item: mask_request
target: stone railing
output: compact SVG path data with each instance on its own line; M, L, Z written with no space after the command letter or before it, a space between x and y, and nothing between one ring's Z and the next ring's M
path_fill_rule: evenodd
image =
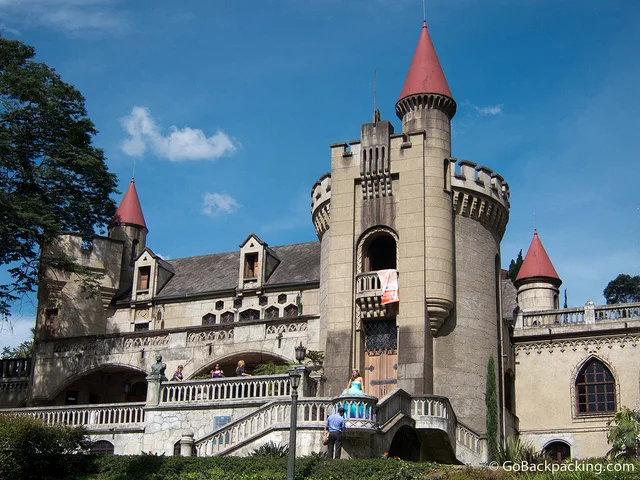
M0 372L1 378L26 377L30 376L31 368L31 358L16 358L14 359L6 359L0 360Z
M447 432L452 446L455 445L457 420L452 407L448 399L444 397L428 395L422 396L414 396L412 400L411 413L412 418L416 421L416 428L438 429Z
M623 321L629 319L640 319L640 302L635 303L617 304L598 306L595 307L595 322L604 321Z
M211 434L195 442L198 457L226 454L266 434L272 428L288 428L291 414L291 405L289 401L280 400L268 403L255 411L228 424L218 429ZM297 415L298 428L314 426L319 427L324 426L327 416L333 411L334 405L330 399L302 399L298 402Z
M456 427L456 443L465 447L470 450L475 454L482 458L484 457L485 449L485 439L484 439L459 422Z
M41 420L47 425L60 424L72 426L84 426L90 429L99 429L105 426L143 426L145 419L144 403L108 404L96 406L83 405L77 406L41 407L14 409L1 409L0 413L29 416Z
M576 308L544 311L528 312L523 314L523 324L524 328L533 328L547 326L563 326L581 324L585 322L585 310L583 306L579 308Z
M345 420L347 431L365 431L374 432L377 430L376 413L377 398L369 395L348 395L335 398L333 402L335 409L341 407L345 408Z
M384 305L380 304L383 293L381 282L377 272L374 271L357 274L355 278L355 296L356 302L363 317L367 318L384 316L392 313L397 304L395 303Z
M268 399L289 396L291 392L288 374L280 375L211 379L206 380L162 383L160 397L160 404L187 404L197 402L206 402L224 400ZM301 398L306 395L303 387L300 391Z
M396 388L379 401L377 407L377 418L378 424L382 427L389 421L399 413L403 413L407 416L412 416L412 397L403 390Z
M521 313L521 321L517 322L517 328L563 327L612 321L640 320L640 303L613 304L611 305L595 306L592 302L588 302L584 307L527 312Z

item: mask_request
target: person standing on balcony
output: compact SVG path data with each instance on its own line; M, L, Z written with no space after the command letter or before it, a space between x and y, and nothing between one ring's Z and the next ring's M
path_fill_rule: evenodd
M183 375L183 365L178 365L177 369L174 373L171 380L174 381L182 381L184 380Z
M327 419L326 427L329 432L329 437L327 445L327 453L328 459L340 459L342 447L342 439L346 426L344 417L345 411L344 407L339 407L337 413L330 415Z
M211 370L211 377L214 378L220 378L224 377L223 370L222 372L220 364L216 364L213 370Z
M347 394L350 395L365 395L362 387L363 381L358 369L352 370L352 375L348 383L347 388L343 391L343 395Z
M245 362L244 360L240 360L236 369L236 376L251 376L250 374L246 372L245 367Z

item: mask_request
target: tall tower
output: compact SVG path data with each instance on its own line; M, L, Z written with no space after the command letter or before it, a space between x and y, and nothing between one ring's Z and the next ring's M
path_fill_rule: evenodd
M360 140L332 145L331 177L325 175L314 187L312 195L312 216L324 251L320 294L326 304L326 352L325 373L328 379L328 395L338 395L346 384L351 368L359 368L365 380L365 392L381 397L398 386L413 394L433 394L433 334L451 313L454 305L454 269L453 224L450 155L450 122L456 107L438 60L425 23L396 109L402 123L402 133L396 134L392 124L374 112L373 122L362 125ZM383 303L382 271L399 274L400 303Z
M108 229L109 237L116 240L122 240L124 244L120 273L120 291L125 291L131 287L133 279L133 262L145 247L146 243L146 236L148 232L133 178L124 196Z
M424 141L423 145L425 225L424 229L425 253L426 302L430 322L434 330L438 329L450 314L454 303L454 283L453 223L451 191L447 191L448 160L451 156L451 121L456 111L456 106L429 34L425 20L418 44L396 107L396 113L402 121L402 130L405 135L424 131Z

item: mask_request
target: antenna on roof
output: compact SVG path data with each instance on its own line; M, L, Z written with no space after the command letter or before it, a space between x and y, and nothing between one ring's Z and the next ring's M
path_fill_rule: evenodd
M132 174L132 178L135 178L135 169L136 161L134 157L133 163Z
M425 0L422 0L423 6L423 21L426 22L426 11Z
M377 108L377 88L376 73L376 69L374 69L374 81L373 85L374 87L373 92L374 108L373 123L376 124L379 120L380 122L380 113L378 109Z

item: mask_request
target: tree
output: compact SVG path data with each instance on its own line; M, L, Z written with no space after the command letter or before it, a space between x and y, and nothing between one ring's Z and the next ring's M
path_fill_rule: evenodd
M607 437L607 442L613 446L608 453L613 458L637 459L640 445L640 412L624 407L616 413L613 420L608 422L609 430Z
M498 426L498 408L497 389L495 367L495 362L493 356L490 356L487 368L486 391L485 399L486 405L486 422L488 453L488 461L497 461L499 457Z
M36 289L39 268L48 266L87 275L89 270L80 268L71 258L60 254L44 255L42 247L64 231L75 231L92 238L96 228L106 225L115 212L115 203L109 196L116 191L116 178L107 168L102 150L92 146L92 139L97 133L93 123L87 116L83 96L72 86L64 82L54 70L43 63L34 61L35 49L21 42L0 37L0 265L5 266L10 274L12 283L0 286L0 314L8 315L11 303Z
M512 259L509 266L508 275L512 282L515 282L516 279L523 262L522 248L518 255L516 260Z
M603 292L603 294L608 304L626 303L633 302L640 302L640 274L633 277L627 274L620 274L613 280L609 282Z

